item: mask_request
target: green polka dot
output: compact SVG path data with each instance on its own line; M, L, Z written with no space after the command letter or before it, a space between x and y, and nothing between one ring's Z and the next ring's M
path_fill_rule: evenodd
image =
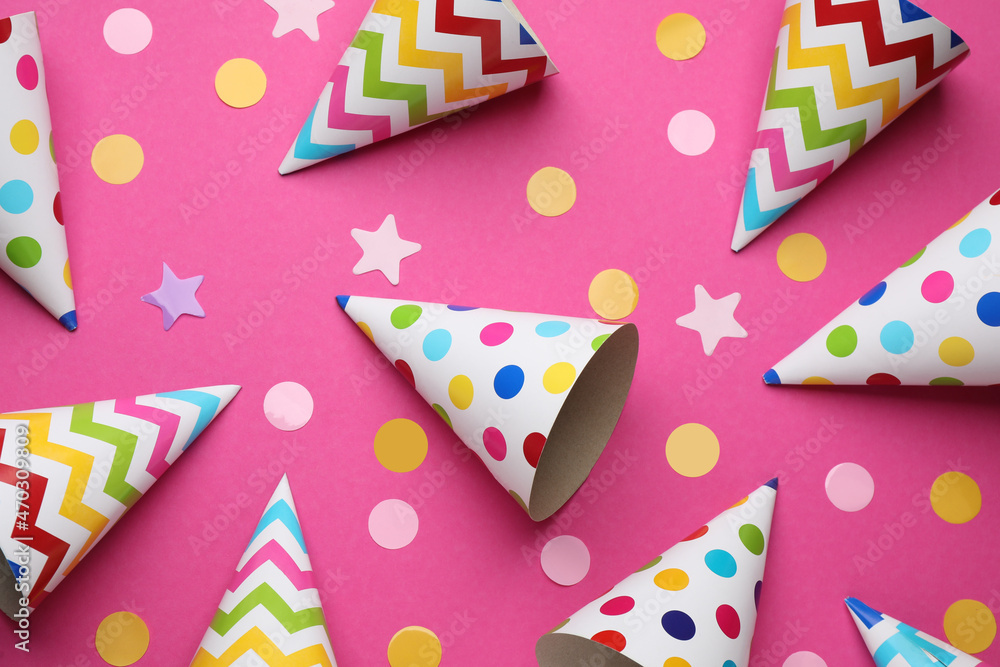
M56 158L54 150L54 144L53 135L50 130L49 143L50 155L54 164L56 162Z
M30 268L36 265L40 261L42 253L41 247L35 239L26 236L22 236L13 239L6 245L6 253L11 262L17 266L23 268Z
M958 379L949 377L940 377L932 380L929 383L930 386L964 386L964 382Z
M655 566L661 562L663 556L658 556L635 572L640 572L645 571Z
M826 345L829 352L836 357L843 358L852 354L855 350L857 346L858 340L856 331L850 325L842 325L831 331L827 338Z
M765 548L764 537L761 531L756 525L750 524L744 524L739 530L739 537L744 546L754 555L761 555Z
M920 259L926 251L926 246L912 257L901 265L901 268L910 266Z
M452 423L447 413L443 407L436 403L431 405L442 419L446 422L449 427L452 427Z
M513 490L509 490L509 493L525 512L529 512L527 506L520 496Z
M567 625L570 621L570 619L566 619L554 628L553 629L549 631L549 633L553 633L558 631Z
M403 329L407 328L416 322L420 317L422 313L422 307L415 305L404 305L396 308L391 312L390 320L393 326L398 329Z
M592 342L592 350L597 351L601 346L610 336L610 334L602 334L594 339Z

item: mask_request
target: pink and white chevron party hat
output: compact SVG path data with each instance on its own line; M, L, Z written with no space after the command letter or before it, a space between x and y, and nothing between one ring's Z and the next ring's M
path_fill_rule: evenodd
M339 296L337 302L470 449L478 455L503 487L538 522L556 513L586 479L608 441L621 414L633 378L638 348L638 332L634 324L608 323L597 320L367 297Z
M743 248L931 89L967 56L970 48L954 31L907 0L787 0L778 38L732 244L735 252Z

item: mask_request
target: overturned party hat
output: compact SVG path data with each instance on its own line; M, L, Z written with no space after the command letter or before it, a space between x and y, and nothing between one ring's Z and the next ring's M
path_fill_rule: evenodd
M0 140L0 267L70 331L78 328L70 273L58 175L52 144L52 130L40 41L34 11L0 19L0 127L0 137L7 137L7 141Z
M454 431L482 459L493 475L537 522L556 512L585 481L610 437L622 411L634 373L638 346L636 325L527 313L365 297L339 296L337 302Z
M0 567L0 610L12 617L26 615L47 597L229 403L240 388L234 384L141 396L133 399L108 400L63 407L0 414L0 550L10 567Z
M678 665L732 667L748 667L755 626L778 483L774 478L579 611L536 643L536 656L540 667L576 667L580 665L605 665L609 667L660 667Z
M958 667L989 666L979 660L929 635L875 610L852 596L845 601L877 667Z
M320 598L287 476L283 476L266 507L190 667L226 667L232 665L298 665L314 667L336 667Z
M931 242L765 374L763 379L769 384L926 385L1000 385L1000 191Z
M963 40L947 26L907 0L786 0L769 80L731 248L738 252L932 88L968 55L969 49Z
M340 61L278 170L283 175L400 133L538 81L558 72L546 51L511 0L376 0Z

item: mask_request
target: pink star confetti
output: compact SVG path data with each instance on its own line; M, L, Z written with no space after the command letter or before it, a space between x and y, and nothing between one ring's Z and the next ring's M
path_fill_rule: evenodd
M156 306L162 310L164 330L169 330L181 315L186 314L204 318L205 313L194 294L205 279L203 275L183 279L179 279L164 261L163 266L163 277L160 287L155 291L142 296L141 300Z

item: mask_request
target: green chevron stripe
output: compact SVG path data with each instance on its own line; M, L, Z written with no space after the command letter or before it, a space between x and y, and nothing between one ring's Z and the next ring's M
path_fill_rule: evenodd
M228 614L221 609L217 610L210 627L220 635L224 635L228 632L245 616L258 606L264 607L274 618L280 622L289 633L294 633L313 626L325 626L322 609L318 607L309 608L294 612L280 595L265 582L256 588L240 601L232 611Z
M444 117L445 113L428 116L427 109L427 94L425 86L395 82L386 82L381 79L381 61L384 36L380 33L362 30L357 33L351 46L366 52L363 80L363 94L367 97L388 100L398 100L407 102L409 114L409 122L411 127Z
M125 478L135 453L138 438L131 433L103 424L95 423L93 419L94 403L78 404L73 407L69 432L92 438L108 444L116 448L111 468L103 491L127 507L131 506L142 494L136 489L126 482Z
M793 88L780 90L776 89L776 77L780 52L780 47L775 53L766 99L765 108L769 110L784 108L797 109L801 120L804 143L807 150L829 147L848 140L851 145L850 154L852 155L863 146L866 134L867 122L862 120L843 126L825 130L821 127L816 97L813 87Z

